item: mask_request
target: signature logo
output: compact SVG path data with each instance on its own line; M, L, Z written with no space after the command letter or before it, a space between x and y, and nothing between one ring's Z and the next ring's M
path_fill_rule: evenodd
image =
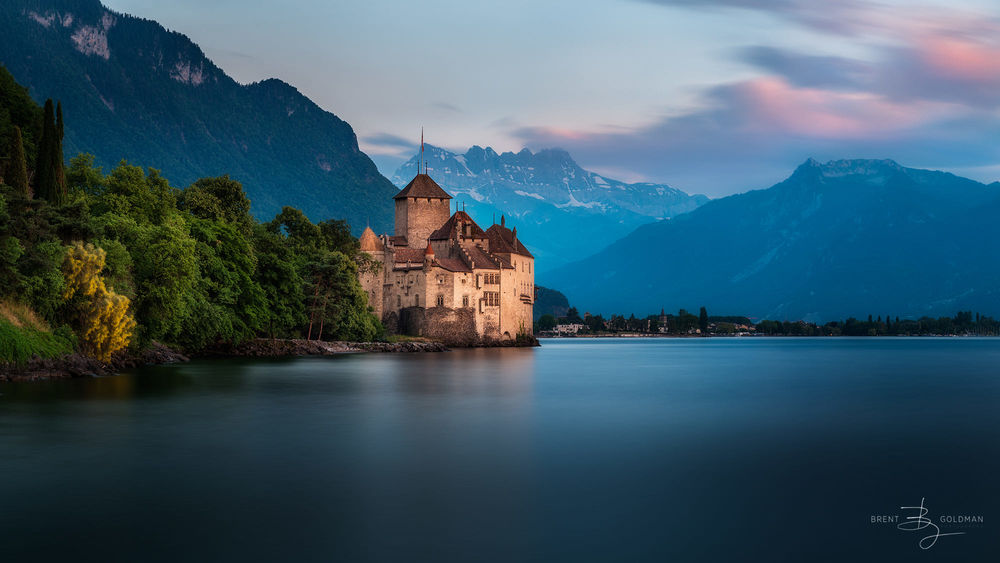
M925 505L925 498L922 497L919 506L902 506L900 509L905 511L909 510L914 511L915 515L905 516L905 521L897 524L897 529L908 532L925 531L928 535L920 539L918 544L921 549L927 550L933 547L941 537L959 535L965 534L965 532L957 532L941 533L940 527L936 524L928 517L929 509Z

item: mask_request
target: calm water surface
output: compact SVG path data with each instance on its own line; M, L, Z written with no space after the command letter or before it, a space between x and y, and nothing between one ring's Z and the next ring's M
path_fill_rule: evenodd
M0 385L0 561L885 561L997 561L1000 550L1000 340L984 339L841 339L548 340L541 349L473 350L439 354L369 355L259 362L218 360L149 368L118 377ZM940 532L965 531L964 535L944 536L928 551L917 546L930 530L910 532L871 522L872 515L913 515L922 498ZM985 523L947 527L938 520L943 515L980 515Z

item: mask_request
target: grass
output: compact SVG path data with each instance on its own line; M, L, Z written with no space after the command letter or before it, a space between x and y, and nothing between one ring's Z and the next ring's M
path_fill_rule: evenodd
M5 320L17 328L28 328L45 332L49 331L49 327L43 320L39 319L36 313L30 308L24 305L8 301L0 302L0 320Z
M48 326L29 308L22 305L6 302L0 302L0 364L4 364L22 366L34 357L52 358L73 353L74 347L72 334L68 329L62 328L50 333Z

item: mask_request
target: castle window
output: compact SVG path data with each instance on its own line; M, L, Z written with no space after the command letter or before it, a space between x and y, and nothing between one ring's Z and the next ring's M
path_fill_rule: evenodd
M415 294L414 296L415 300L415 306L419 307L420 303L419 294Z
M437 306L439 307L443 307L444 305L444 296L440 294L437 297Z
M470 296L466 295L464 296L463 297L463 307L465 308L469 307L469 297Z
M397 295L397 307L400 307L401 305L401 296L399 295Z

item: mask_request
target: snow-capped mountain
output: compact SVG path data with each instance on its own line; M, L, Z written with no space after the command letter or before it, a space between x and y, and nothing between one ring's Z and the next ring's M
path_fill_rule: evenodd
M540 269L550 268L595 252L641 225L690 211L707 202L708 197L693 195L663 184L621 182L583 169L562 149L548 149L533 153L527 149L499 154L491 148L472 147L464 154L458 154L430 145L425 145L424 158L429 174L479 221L487 223L505 213L509 223L517 226L522 239L538 257ZM417 172L419 153L402 165L390 179L398 186L404 186Z

